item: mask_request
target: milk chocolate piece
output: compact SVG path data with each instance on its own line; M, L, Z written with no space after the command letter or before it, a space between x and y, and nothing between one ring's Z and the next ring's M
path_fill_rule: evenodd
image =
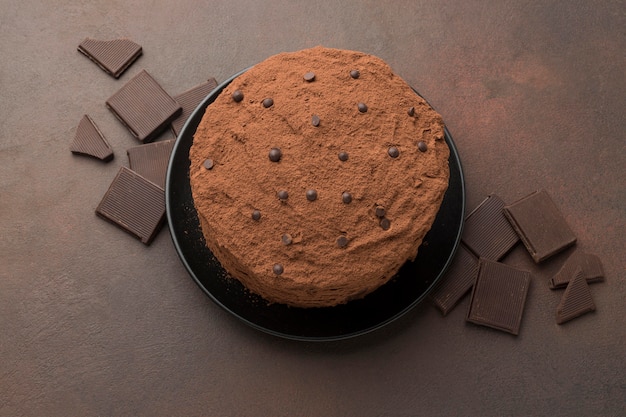
M518 335L531 278L531 274L527 271L520 270L498 262L480 259L478 275L472 291L471 300L466 320L470 322Z
M476 280L479 265L478 260L469 250L465 249L464 245L460 245L449 269L432 290L429 297L433 303L441 312L445 316L451 311L471 288Z
M165 194L163 189L126 167L121 167L118 173L96 209L96 214L109 221L138 238L146 245L150 244L162 226L165 216Z
M142 53L142 47L138 44L126 38L105 41L87 38L78 46L78 50L99 66L103 70L117 79Z
M533 193L510 205L504 207L504 213L528 250L534 261L538 263L576 243L576 237L569 227L561 213L545 190L541 190Z
M595 310L595 305L593 301L589 287L583 273L582 269L578 267L575 272L566 289L557 308L556 317L557 324L562 324L584 314Z
M188 118L204 98L209 95L209 93L217 87L217 83L215 78L209 78L208 80L174 97L174 100L181 105L182 109L181 113L177 118L172 121L171 126L175 136L178 136Z
M592 254L576 251L570 255L561 268L549 282L550 289L565 288L574 274L576 269L580 268L583 276L588 283L600 281L604 280L604 274L601 262L598 256Z
M497 195L492 194L484 200L467 216L463 231L462 240L467 246L477 257L495 261L499 260L515 246L519 240L518 236L507 219L503 211L505 204Z
M150 75L147 71L142 70L106 101L106 105L140 142L150 142L175 118L181 113L182 108Z
M76 131L74 139L70 146L70 151L75 154L91 156L106 162L111 161L114 157L113 151L112 149L95 123L89 115L84 115L80 122Z
M143 145L136 146L128 149L127 153L129 161L129 168L164 189L166 174L170 156L175 142L174 138L169 140L161 141Z

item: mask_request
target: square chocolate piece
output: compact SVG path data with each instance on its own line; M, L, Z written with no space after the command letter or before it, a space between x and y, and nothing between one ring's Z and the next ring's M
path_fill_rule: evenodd
M164 190L126 167L121 167L118 173L96 209L96 214L107 220L140 239L144 244L149 245L156 235L162 225L165 218L165 195Z
M460 245L449 269L436 285L430 293L429 297L433 303L441 312L444 316L456 306L461 299L471 288L475 282L478 270L478 260L469 250L465 249L464 245Z
M182 113L172 122L171 126L175 136L178 136L184 124L191 114L202 101L213 90L218 86L215 78L209 78L207 81L196 86L187 91L175 96L174 98L182 107Z
M136 146L128 149L127 152L130 169L164 189L166 176L169 160L175 141L173 139Z
M473 288L470 305L467 316L467 321L518 335L531 278L530 272L517 269L504 264L492 261L481 259L479 263L479 273Z
M106 101L106 105L140 142L150 142L175 118L180 114L182 108L154 79L147 71L142 70Z
M576 242L576 237L553 201L544 189L533 193L510 205L504 207L504 212L535 262L538 263L562 251Z
M507 219L503 211L505 204L497 195L493 194L489 196L467 216L463 231L462 240L477 257L495 261L499 260L511 250L519 241L519 237Z

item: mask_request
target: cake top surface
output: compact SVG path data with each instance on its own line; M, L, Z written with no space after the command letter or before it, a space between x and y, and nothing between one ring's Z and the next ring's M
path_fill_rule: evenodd
M414 258L423 239L433 222L448 184L448 148L445 142L442 118L378 57L358 52L318 47L295 52L278 54L256 65L232 81L208 108L196 132L190 154L190 178L194 201L208 245L226 269L253 291L259 293L269 300L302 306L333 305L369 293L392 277L404 262Z

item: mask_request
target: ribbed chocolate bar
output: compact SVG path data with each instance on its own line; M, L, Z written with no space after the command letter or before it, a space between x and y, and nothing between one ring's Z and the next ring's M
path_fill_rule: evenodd
M112 149L95 123L89 115L84 115L77 128L73 141L70 146L70 150L72 153L94 157L103 161L108 162L114 158L114 154Z
M148 144L136 146L128 149L127 152L130 169L164 189L165 187L165 178L170 156L176 139L169 139L171 140L159 141Z
M105 41L87 38L78 46L78 50L99 66L103 70L117 79L142 53L142 47L138 44L126 38Z
M463 231L462 240L477 257L495 261L499 260L506 254L519 242L519 238L504 214L503 209L505 205L501 198L494 194L489 196L467 216Z
M156 235L163 223L165 216L165 199L164 190L126 167L121 167L118 173L96 209L96 214L118 226L141 240L144 244L149 245Z
M581 268L579 266L576 270L565 291L557 308L556 317L557 324L562 324L584 314L595 310L595 305L592 298L590 289L585 278Z
M589 283L600 281L604 280L604 274L601 262L598 256L592 254L576 251L570 255L561 268L549 282L550 289L565 288L574 274L576 269L580 268L585 279Z
M215 78L210 78L205 82L200 84L183 93L174 97L174 99L182 106L182 112L171 124L175 136L178 136L184 124L188 118L200 103L211 91L217 87L217 83Z
M474 283L478 272L478 259L474 257L469 250L465 249L464 245L460 245L453 261L448 270L436 285L430 293L429 297L435 306L441 311L444 316L454 308L465 294L470 290Z
M467 316L467 321L518 335L530 282L531 274L527 271L520 270L498 262L481 259L479 263L479 271L472 292L470 305Z
M143 142L151 142L181 111L181 107L154 79L147 71L142 70L106 101L106 105L137 139Z
M541 190L533 193L510 205L504 207L504 212L535 262L538 263L576 243L576 237L568 225L557 207L545 190Z

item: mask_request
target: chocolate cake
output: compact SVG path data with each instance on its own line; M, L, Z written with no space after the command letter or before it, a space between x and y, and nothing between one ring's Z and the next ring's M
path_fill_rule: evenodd
M328 307L364 297L390 280L405 262L413 260L440 207L449 180L448 147L444 139L444 125L441 117L379 58L359 52L316 47L310 49L275 55L256 65L233 80L208 107L196 132L190 152L190 179L193 197L207 246L231 276L241 281L248 289L269 301L300 307Z

